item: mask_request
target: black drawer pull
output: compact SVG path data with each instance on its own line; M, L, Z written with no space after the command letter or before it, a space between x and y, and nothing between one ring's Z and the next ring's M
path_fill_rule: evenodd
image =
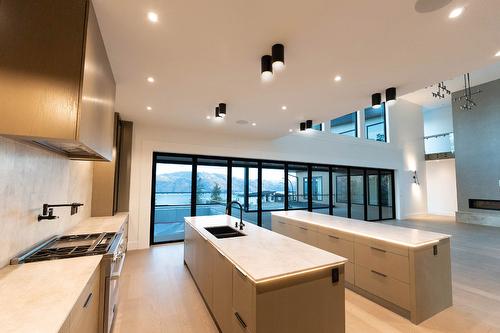
M91 301L93 296L93 293L90 293L87 298L83 306L83 308L87 308L87 307Z
M243 328L246 328L247 326L243 319L241 317L238 313L239 312L236 312L234 313L239 322Z
M341 239L339 237L331 235L328 235L328 237L338 240Z
M381 276L385 278L387 277L387 275L376 271L375 270L371 270L371 272L377 275Z
M307 231L308 229L304 227L298 227L301 229Z
M277 221L282 224L286 224L286 223L282 221Z
M383 252L381 253L385 253L388 251L379 248L373 247L369 247L372 249L376 251Z

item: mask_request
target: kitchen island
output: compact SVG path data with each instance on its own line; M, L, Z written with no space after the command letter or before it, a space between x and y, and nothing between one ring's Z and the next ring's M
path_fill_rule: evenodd
M450 235L402 227L304 211L272 212L272 230L276 232L348 258L346 265L346 287L409 319L416 325L452 305L450 242Z
M348 260L342 257L275 233L247 222L239 237L217 238L205 228L217 226L229 226L236 230L235 223L239 220L227 215L186 217L185 226L184 260L208 308L222 332L277 333L310 333L345 332L344 264Z

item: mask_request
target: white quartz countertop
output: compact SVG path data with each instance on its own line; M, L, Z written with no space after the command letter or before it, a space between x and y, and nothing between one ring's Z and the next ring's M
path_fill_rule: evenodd
M57 333L70 313L81 293L100 263L102 255L38 262L7 266L0 271L0 332L32 333L36 332L51 333Z
M65 233L66 235L85 234L91 233L112 232L117 232L121 227L128 219L128 213L124 212L122 213L118 213L113 216L101 217L92 217L85 220L81 222L69 231Z
M354 234L355 235L367 237L409 247L418 247L436 243L443 239L450 238L450 235L391 225L374 222L370 222L347 218L328 215L305 211L296 210L296 211L271 212L273 216L281 217L294 220L300 223L306 223L310 226L316 226L317 228L332 229Z
M36 332L51 333L57 333L70 313L80 295L101 261L103 255L97 255L56 260L44 261L14 265L10 265L0 269L0 332L32 333ZM73 234L111 232L117 232L128 219L128 213L119 213L114 216L93 218L86 219L65 234Z
M234 228L234 222L240 220L227 215L216 215L213 216L186 217L185 221L211 242L219 251L256 283L262 282L266 280L321 268L332 267L344 264L347 259L257 226L246 221L243 232L246 236L222 239L218 239L206 230L204 227L228 225Z

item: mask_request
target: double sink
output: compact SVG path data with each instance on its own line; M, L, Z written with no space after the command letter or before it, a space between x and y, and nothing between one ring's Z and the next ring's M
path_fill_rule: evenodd
M237 230L230 227L226 225L227 226L224 226L206 227L205 229L217 238L219 239L246 236L246 235L242 233Z

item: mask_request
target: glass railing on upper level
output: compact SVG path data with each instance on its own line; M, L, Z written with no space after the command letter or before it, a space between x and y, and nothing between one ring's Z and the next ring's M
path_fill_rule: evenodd
M424 137L425 153L426 160L432 160L441 159L454 158L455 151L454 142L454 132L448 132Z

